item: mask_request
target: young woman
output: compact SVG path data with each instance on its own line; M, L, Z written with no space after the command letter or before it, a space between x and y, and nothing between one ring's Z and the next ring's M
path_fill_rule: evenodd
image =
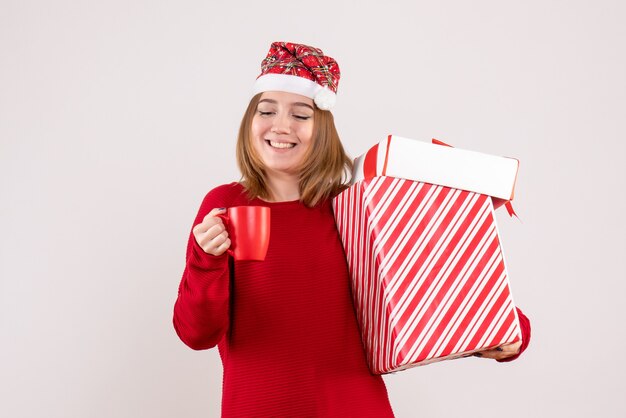
M255 93L243 117L237 143L237 158L242 177L240 182L220 186L207 193L196 218L189 241L186 265L174 310L174 326L182 342L197 350L218 346L224 368L222 410L223 417L393 417L383 378L369 373L352 303L346 261L331 207L331 199L345 187L352 163L343 150L330 112L340 75L337 63L318 49L306 45L278 42L272 44L255 85ZM265 261L234 261L226 252L231 243L219 215L229 206L260 205L271 207L270 245ZM482 353L484 357L503 359L518 355L523 350L516 344Z

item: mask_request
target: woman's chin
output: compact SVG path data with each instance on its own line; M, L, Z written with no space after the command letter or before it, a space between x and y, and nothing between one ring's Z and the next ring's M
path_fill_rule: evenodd
M265 170L266 174L270 177L298 177L299 171L297 168L297 165L293 164L294 165L266 165Z

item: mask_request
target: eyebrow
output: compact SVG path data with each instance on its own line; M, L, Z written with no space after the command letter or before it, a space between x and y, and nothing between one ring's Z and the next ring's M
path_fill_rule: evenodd
M309 108L312 110L314 110L314 108L310 105L306 103L300 102L294 102L290 104L293 106L301 106ZM259 101L259 104L263 102L267 102L272 104L276 104L279 103L275 100L271 99L263 99Z

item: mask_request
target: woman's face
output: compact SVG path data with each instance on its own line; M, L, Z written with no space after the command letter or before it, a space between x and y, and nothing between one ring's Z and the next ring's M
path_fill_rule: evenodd
M261 95L251 126L251 137L252 145L262 160L268 176L284 174L296 175L303 158L311 144L314 120L314 107L313 100L304 96L291 93L270 91Z

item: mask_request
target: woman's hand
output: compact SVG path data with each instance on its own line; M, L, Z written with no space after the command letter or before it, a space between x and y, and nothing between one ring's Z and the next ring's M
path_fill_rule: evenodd
M522 340L517 342L503 345L494 349L486 350L478 352L473 355L477 357L501 360L518 354L522 344Z
M226 230L221 218L217 217L218 214L225 213L226 210L222 208L217 208L212 210L204 217L203 221L195 226L192 231L196 241L206 254L210 254L215 256L219 256L226 252L231 245L231 241Z

